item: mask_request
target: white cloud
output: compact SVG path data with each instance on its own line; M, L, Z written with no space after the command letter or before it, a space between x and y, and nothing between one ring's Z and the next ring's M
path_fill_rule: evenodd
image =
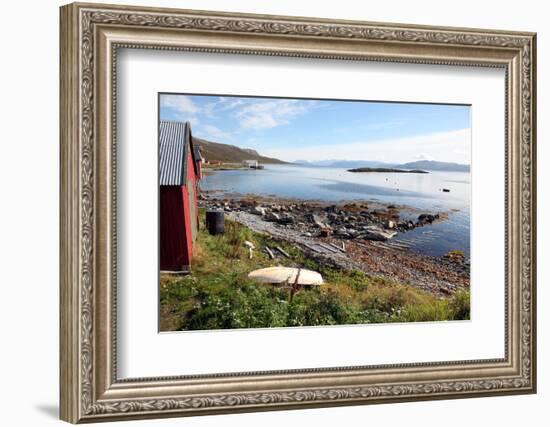
M162 95L160 100L161 108L169 107L175 110L179 113L188 115L198 113L199 109L188 96L180 95Z
M289 161L301 159L310 160L324 160L328 159L347 160L373 160L391 163L403 163L418 160L420 155L436 160L470 164L471 140L470 128L445 132L434 133L412 137L373 141L357 141L352 143L285 148L264 150L261 154Z
M231 133L223 131L215 126L206 124L200 126L201 135L204 134L206 138L210 138L217 142L222 142L221 140L231 139L232 136Z
M213 106L215 106L218 111L222 111L235 109L236 108L247 103L246 99L237 99L226 97L220 97L218 102L214 103Z
M167 94L161 96L160 102L161 108L169 108L176 120L191 121L195 126L199 120L204 123L215 119L219 113L226 112L231 115L241 131L270 129L279 126L289 124L293 119L309 110L318 107L318 102L284 99L233 98L221 97L214 101L201 105L195 104L190 96L182 95L173 95ZM200 127L200 131L206 133L210 138L226 139L239 133L237 129L227 132L213 125L204 124Z
M421 153L419 154L418 154L414 157L418 160L434 160L433 156L430 155L425 153Z
M315 103L309 102L307 103L296 100L263 100L244 104L235 114L242 128L255 130L268 129L287 124L296 117L306 112L311 108L315 106ZM233 107L241 106L242 104Z

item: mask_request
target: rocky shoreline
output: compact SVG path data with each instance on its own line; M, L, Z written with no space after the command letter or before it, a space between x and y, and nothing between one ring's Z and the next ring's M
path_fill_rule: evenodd
M469 263L458 250L444 257L433 257L417 253L398 243L391 243L396 235L446 219L446 213L417 213L398 206L367 202L332 204L323 202L240 195L222 196L204 191L199 198L199 205L208 209L224 209L227 217L240 223L257 232L266 233L275 238L290 242L298 246L312 258L336 268L361 270L370 275L378 275L411 285L440 296L446 296L461 288L469 288Z

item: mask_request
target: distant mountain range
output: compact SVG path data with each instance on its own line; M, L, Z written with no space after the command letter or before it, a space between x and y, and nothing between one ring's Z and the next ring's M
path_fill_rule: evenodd
M200 147L201 153L204 158L209 161L220 161L226 163L241 163L245 160L256 160L260 163L267 164L282 164L287 163L278 159L263 156L253 149L241 148L232 145L213 142L199 138L193 137L194 144Z
M345 168L387 168L410 169L436 171L445 171L468 172L470 171L470 165L448 162L443 162L427 160L423 160L401 164L376 161L358 160L331 160L315 161L297 160L294 163L306 166L319 166Z
M326 160L318 161L296 160L294 163L306 166L314 166L316 167L321 166L343 168L370 167L390 167L393 165L388 163L377 161L355 160Z
M463 164L425 160L418 161L401 164L389 163L377 161L359 160L328 160L316 161L298 160L292 163L306 166L323 167L354 168L393 168L413 170L444 171L449 171L470 172L470 166ZM193 139L194 143L200 147L203 157L207 160L214 160L229 163L240 163L246 160L256 160L260 163L267 164L282 164L289 163L279 159L263 156L255 150L246 148L242 148L232 145L219 143L195 137Z
M447 171L466 172L470 172L470 165L465 164L461 164L450 162L443 162L427 160L423 160L419 161L411 162L399 165L399 167L407 169L421 169L435 171Z

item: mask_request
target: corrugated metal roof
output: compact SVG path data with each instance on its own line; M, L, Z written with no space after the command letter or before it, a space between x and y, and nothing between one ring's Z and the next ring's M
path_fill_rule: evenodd
M161 121L159 128L159 181L161 186L178 186L185 185L186 170L187 166L185 161L189 149L191 136L189 123Z

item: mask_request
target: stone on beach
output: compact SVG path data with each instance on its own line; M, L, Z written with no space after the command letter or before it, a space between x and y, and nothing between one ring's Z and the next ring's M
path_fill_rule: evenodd
M420 214L418 218L418 224L423 225L427 223L431 224L432 223L440 217L439 214L431 215L433 214Z
M280 220L280 216L277 214L272 212L267 214L266 213L265 219L268 221L278 222Z
M332 229L329 227L325 227L321 229L320 234L323 237L329 237L332 233Z
M279 218L278 223L281 224L293 224L294 222L294 217L287 214L284 214Z
M385 230L375 226L369 226L365 228L363 235L364 239L368 240L381 241L385 241L394 237L398 232Z
M260 206L256 206L252 209L251 213L263 216L266 214L266 209Z
M321 218L317 215L311 213L306 215L307 220L314 224L319 228L325 228L326 226L321 220Z

